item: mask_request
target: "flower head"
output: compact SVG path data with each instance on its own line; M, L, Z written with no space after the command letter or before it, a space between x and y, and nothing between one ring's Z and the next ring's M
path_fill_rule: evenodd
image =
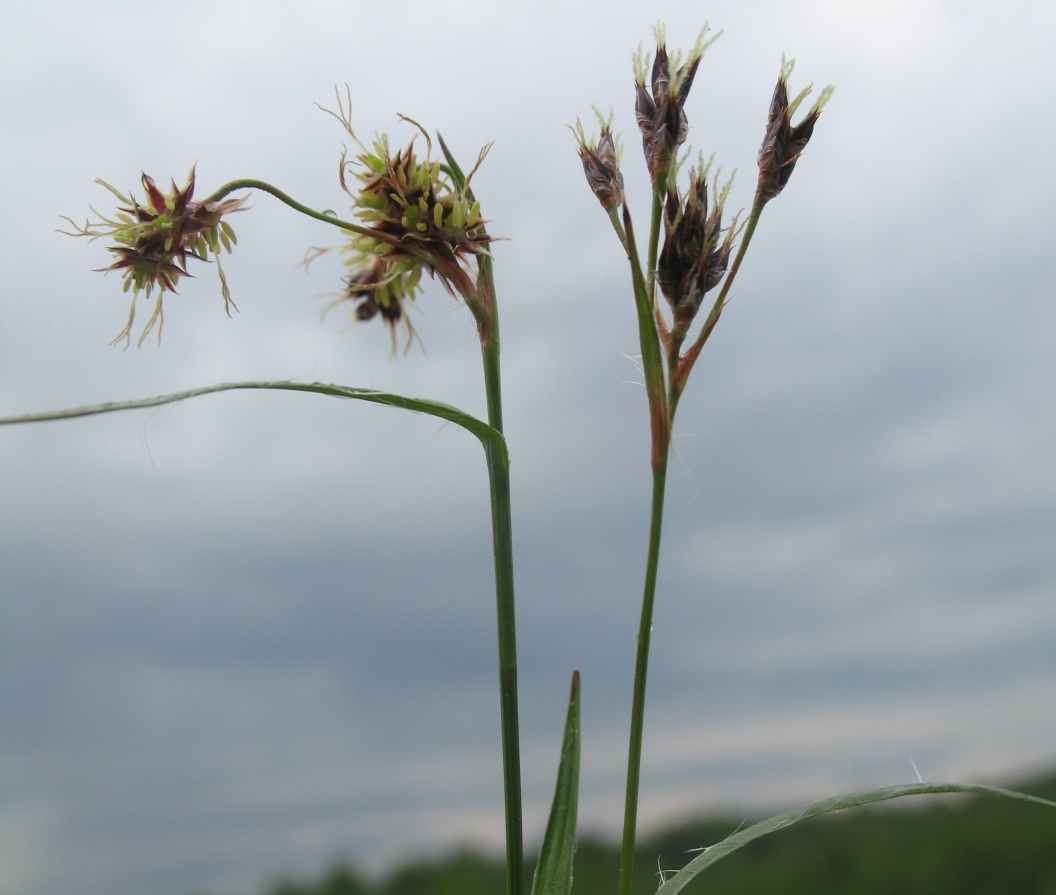
M356 138L350 123L350 103L347 109L338 94L339 112L328 111L341 122L362 150L352 161L343 153L338 171L342 188L353 198L354 214L367 232L354 232L342 248L351 271L345 280L346 290L338 300L354 302L356 320L367 320L379 315L393 328L402 321L408 331L408 348L414 334L403 305L417 295L423 271L440 280L447 290L472 304L478 300L475 284L466 267L471 257L488 254L491 237L468 183L491 147L483 148L473 169L465 176L430 156L432 142L427 132L410 119L404 119L417 127L426 142L426 154L419 154L413 137L406 147L393 151L386 135L377 136L369 149Z
M342 248L351 253L346 263L353 270L343 279L344 289L327 307L326 311L339 304L352 303L354 322L364 322L379 316L390 328L393 354L396 350L396 328L402 324L408 336L403 350L408 350L417 336L407 312L420 289L419 283L423 268L413 261L386 262L377 255L355 249L348 245Z
M611 213L623 203L624 195L624 180L619 168L620 147L611 130L612 113L606 118L595 109L601 128L600 135L596 142L587 137L581 124L578 120L573 131L576 137L580 157L588 184L607 212Z
M123 270L124 291L133 293L128 322L113 342L129 344L136 311L136 302L141 292L149 300L156 289L157 295L154 309L136 344L141 344L157 323L159 342L163 322L162 299L165 292L176 293L176 285L182 276L191 276L187 270L187 260L191 258L206 262L212 257L216 261L227 313L234 306L219 260L221 248L230 252L237 239L230 224L221 218L225 214L243 209L246 198L219 202L193 201L195 175L193 167L182 190L173 182L168 194L162 192L149 175L143 174L141 179L148 201L143 206L131 195L126 196L104 181L96 181L111 191L122 203L113 219L104 217L94 210L99 220L79 226L67 217L74 229L70 235L88 236L92 240L105 236L111 237L116 244L107 248L116 260L102 271Z
M777 196L785 187L800 155L811 138L815 124L821 112L834 90L832 85L826 86L804 118L794 127L791 123L791 117L813 88L810 84L790 102L788 98L788 78L794 69L795 59L787 60L782 56L781 70L769 110L765 136L758 154L759 177L758 184L758 196L764 203Z
M733 177L721 189L713 187L713 208L708 209L708 178L711 162L704 164L702 160L690 173L688 188L682 197L673 187L668 192L664 213L665 241L657 264L657 283L672 309L673 317L672 333L679 342L683 338L701 305L705 294L719 283L726 271L734 240L738 232L737 216L725 230L722 225L724 204L732 184Z
M651 69L650 82L651 92L646 86L646 60L640 47L635 59L636 119L642 135L645 158L653 184L668 169L688 134L688 120L683 110L700 61L707 47L720 36L721 32L705 41L709 27L706 22L686 62L681 64L680 53L671 59L667 51L663 29L658 26L654 32L658 44Z

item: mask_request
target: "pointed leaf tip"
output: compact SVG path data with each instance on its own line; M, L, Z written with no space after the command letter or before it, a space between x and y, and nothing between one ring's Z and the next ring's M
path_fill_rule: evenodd
M580 674L577 668L573 673L560 762L553 801L533 881L532 895L570 895L572 886L574 849L577 818L580 750L579 713Z

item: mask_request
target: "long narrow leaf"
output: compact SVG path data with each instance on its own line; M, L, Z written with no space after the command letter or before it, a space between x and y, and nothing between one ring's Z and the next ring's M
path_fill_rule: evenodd
M493 451L499 462L508 468L508 452L503 435L485 422L455 407L432 400L412 398L376 390L320 383L298 383L290 381L248 381L244 382L223 383L144 399L121 402L111 402L58 411L0 418L1 425L69 419L117 411L159 406L213 393L234 390L273 390L305 392L358 400L400 408L433 416L455 424L465 429L478 438L487 450Z
M579 708L580 677L577 669L573 674L561 756L553 801L533 880L532 895L569 895L572 887L575 838L577 819L580 752Z
M809 818L837 812L845 809L913 795L960 793L988 794L1032 803L1056 809L1056 803L1042 798L997 787L979 784L935 784L921 783L890 787L817 801L776 815L737 832L720 842L705 849L681 870L666 879L659 889L657 895L675 895L708 867L745 845L763 836Z

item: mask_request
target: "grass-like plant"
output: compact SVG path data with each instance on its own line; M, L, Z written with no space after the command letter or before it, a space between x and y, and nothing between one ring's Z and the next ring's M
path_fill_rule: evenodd
M233 180L198 201L193 169L186 185L164 192L144 173L144 203L99 181L121 201L117 211L78 224L67 218L73 235L109 239L110 270L120 271L131 302L127 322L113 342L129 347L141 303L150 312L136 339L139 346L153 331L161 341L164 298L175 291L191 261L215 262L227 313L235 306L219 258L237 242L228 216L245 209L246 189L266 192L293 210L343 232L346 273L336 304L346 305L357 322L379 318L389 327L394 352L401 331L408 349L416 336L406 312L429 276L466 304L480 340L487 405L486 421L437 401L342 385L285 381L255 381L224 383L151 398L0 419L1 424L40 422L160 405L229 389L264 389L298 391L382 404L431 415L466 428L482 442L488 472L491 498L504 788L508 895L520 895L525 887L517 694L517 669L509 461L503 430L498 302L488 226L470 181L490 148L485 146L467 173L442 138L407 118L415 136L395 150L384 135L364 145L353 130L350 90L327 112L338 120L358 150L340 157L339 184L352 202L349 219L304 205L271 184L252 179ZM624 195L620 142L611 129L612 118L598 114L600 133L592 138L578 121L573 129L588 185L602 205L627 256L636 308L651 439L652 501L634 679L618 893L631 893L650 643L673 421L698 356L714 331L766 205L783 192L834 88L827 86L794 125L792 121L812 89L807 87L790 99L793 60L783 60L765 122L754 195L746 216L725 212L733 177L723 183L712 162L683 148L689 128L684 107L706 49L716 38L705 25L689 53L668 52L664 31L658 27L652 60L640 49L634 63L635 112L652 189L649 226L643 252ZM572 888L579 771L579 675L574 671L555 793L532 885L533 894L569 893ZM956 792L989 793L1056 807L1056 803L988 786L920 783L825 799L778 815L741 830L697 855L684 868L661 880L659 892L673 895L723 856L753 840L806 818L907 795Z

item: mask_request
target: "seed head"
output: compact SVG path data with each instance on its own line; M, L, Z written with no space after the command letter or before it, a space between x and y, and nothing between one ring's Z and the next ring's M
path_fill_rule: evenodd
M723 235L722 217L725 201L732 183L732 176L721 190L713 188L714 206L708 212L708 176L711 164L702 162L690 172L688 189L681 197L673 187L668 192L664 211L665 241L657 264L657 283L672 309L673 315L672 333L680 342L701 306L705 294L719 283L726 271L735 238L738 232L736 216Z
M611 213L623 203L624 195L624 180L619 168L620 147L611 130L612 112L606 119L595 107L595 112L601 126L600 135L596 142L587 138L582 125L578 120L573 131L576 137L580 157L588 184L607 212Z
M430 157L432 142L427 132L413 120L406 118L426 140L426 154L420 155L415 148L416 135L405 148L392 152L387 135L377 136L368 150L356 137L351 126L351 103L346 106L338 93L338 111L325 110L339 120L362 151L352 160L343 152L339 169L340 184L353 201L353 214L371 233L353 233L342 249L351 272L345 279L346 290L338 301L352 301L356 320L368 320L380 315L393 330L401 321L408 330L408 349L415 334L403 307L418 294L423 271L437 278L452 295L460 295L469 302L475 294L475 287L466 267L470 258L489 253L490 236L468 183L491 146L484 146L473 169L456 187L451 168Z
M813 88L810 84L790 102L788 98L788 78L794 69L795 59L789 60L782 56L781 70L769 110L765 136L758 154L759 175L757 196L765 203L776 196L784 189L800 156L810 139L822 109L835 90L831 84L823 89L818 99L798 125L792 126L791 117Z
M159 343L163 320L162 299L165 292L176 293L176 285L181 277L188 276L187 260L191 258L206 262L212 257L216 262L227 313L235 309L220 262L221 247L229 253L237 240L230 224L221 218L225 214L243 209L247 197L219 202L194 202L195 171L192 167L186 186L181 189L173 182L168 194L162 193L151 177L143 173L141 181L147 196L147 204L142 205L131 195L125 195L103 180L96 181L111 191L123 203L112 220L91 209L98 219L80 226L67 217L74 230L68 235L87 236L91 240L106 236L116 243L107 249L117 259L102 271L123 270L124 292L133 291L132 302L127 324L112 342L129 344L139 293L149 300L156 288L157 296L153 312L137 341L139 346L157 323Z
M643 138L643 147L648 169L654 185L658 176L667 171L688 133L688 120L683 109L703 53L722 33L705 40L709 27L706 22L685 64L681 64L680 53L673 60L668 56L663 29L659 26L654 30L657 46L652 65L650 79L651 92L646 87L646 61L640 47L635 60L636 119Z

